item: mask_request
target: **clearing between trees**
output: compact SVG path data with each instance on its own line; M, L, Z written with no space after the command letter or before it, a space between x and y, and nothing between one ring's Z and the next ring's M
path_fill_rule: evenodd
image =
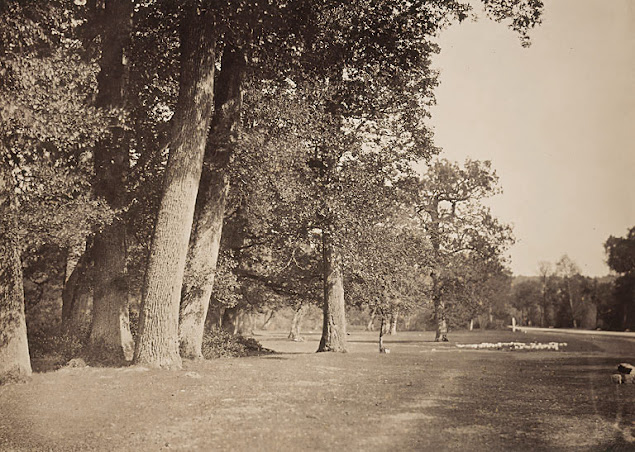
M331 450L338 447L349 450L631 450L635 447L635 385L614 385L609 378L618 363L635 356L634 339L567 336L560 334L483 331L452 333L450 343L434 343L434 332L401 333L385 342L390 354L378 354L376 334L351 332L348 354L315 353L321 335L308 333L306 342L292 342L282 333L264 333L256 338L276 353L250 358L185 361L182 370L169 372L136 366L120 368L67 367L53 372L35 373L30 383L0 386L0 450ZM500 342L568 342L561 351L503 351L458 349L456 343Z

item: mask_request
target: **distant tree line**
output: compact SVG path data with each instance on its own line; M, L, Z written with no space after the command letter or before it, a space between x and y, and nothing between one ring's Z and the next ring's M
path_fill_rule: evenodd
M539 277L517 278L513 285L512 306L519 322L523 324L536 326L617 330L635 329L635 228L631 228L625 237L609 237L604 244L607 256L607 263L612 271L611 275L604 277L588 277L582 275L578 267L566 254L553 265L547 262L539 263Z

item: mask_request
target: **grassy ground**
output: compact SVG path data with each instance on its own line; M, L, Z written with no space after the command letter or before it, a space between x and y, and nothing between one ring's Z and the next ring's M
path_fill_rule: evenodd
M185 363L183 371L162 371L139 368L66 368L53 372L35 374L29 384L0 387L0 450L245 450L451 450L635 450L635 385L613 385L609 379L619 361L635 363L635 341L630 339L576 337L553 334L527 334L506 332L456 332L449 337L458 343L511 341L556 341L570 344L562 351L526 352L459 350L453 344L432 343L433 333L401 333L386 340L391 354L378 354L375 334L351 333L349 354L316 354L319 335L309 335L304 343L289 342L283 334L266 333L256 338L277 353L259 357Z

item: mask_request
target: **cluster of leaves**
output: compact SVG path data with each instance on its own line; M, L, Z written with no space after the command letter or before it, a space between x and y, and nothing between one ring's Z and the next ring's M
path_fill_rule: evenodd
M111 221L112 213L101 203L91 198L90 189L92 174L91 149L96 140L102 137L112 112L101 111L91 105L96 92L96 77L98 67L95 61L85 57L75 31L81 21L74 17L72 2L3 2L0 8L0 29L3 36L0 52L2 56L0 64L0 159L11 167L16 189L16 199L20 208L18 220L22 234L22 242L26 249L36 249L45 244L70 246L85 237L92 228Z

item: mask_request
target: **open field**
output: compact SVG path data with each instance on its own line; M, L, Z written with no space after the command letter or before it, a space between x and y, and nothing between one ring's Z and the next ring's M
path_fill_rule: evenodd
M265 346L279 352L268 356L185 363L183 371L163 371L138 368L66 368L53 372L35 374L30 384L0 387L0 450L322 450L635 450L635 385L613 385L609 379L619 361L635 361L635 340L615 337L597 338L544 333L498 332L456 332L449 337L458 343L510 341L569 342L564 351L521 352L460 350L453 343L439 344L432 342L434 333L401 333L386 340L391 354L378 354L375 333L351 333L349 354L314 354L320 336L311 333L303 343L288 342L284 334L264 333L257 337Z

